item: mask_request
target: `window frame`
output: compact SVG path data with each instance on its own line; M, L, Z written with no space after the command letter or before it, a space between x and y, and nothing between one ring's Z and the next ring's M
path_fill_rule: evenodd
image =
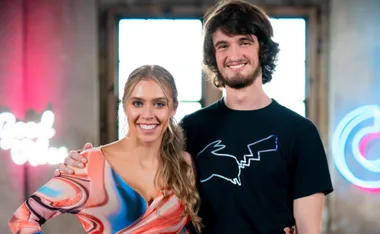
M186 93L188 87L192 87L197 93L196 97L192 97L188 95L181 96L182 93L179 94L178 100L179 104L176 115L174 116L176 121L179 123L184 114L190 113L205 106L204 103L204 91L203 93L204 80L202 74L202 69L200 65L200 61L197 62L192 60L185 63L187 69L189 66L196 65L198 71L190 77L186 74L182 72L181 73L183 77L175 77L177 86L180 92ZM202 32L202 20L195 17L165 17L161 18L153 17L123 17L118 20L118 33L123 33L124 35L119 36L126 36L129 38L133 37L134 32L130 33L121 31L124 26L129 27L133 26L129 20L137 20L137 24L141 24L148 27L148 21L165 20L166 26L170 25L172 20L177 20L176 25L181 27L178 30L182 30L182 34L187 32L186 26L179 26L177 21L184 20L189 22L184 22L185 25L189 23L197 28L197 37L196 41L200 43L198 35ZM118 54L118 72L123 71L124 75L128 75L123 69L123 64L128 57L128 50L121 54L119 49ZM119 126L118 127L118 140L125 135L122 132L125 124L122 119L118 121ZM172 65L167 65L169 70L174 69L172 72L178 72L181 70L177 70ZM159 37L165 40L165 37L170 36L168 31ZM121 89L124 87L118 87L119 100L122 93ZM118 37L118 42L120 46L129 46L120 41ZM124 82L122 77L118 77L118 82ZM186 77L194 81L180 79ZM161 22L149 22L155 25ZM127 20L123 23L125 26L121 25L122 20ZM191 40L191 34L187 34L189 39ZM178 44L177 47L177 51L182 44ZM169 31L172 33L178 35L177 32ZM198 47L198 54L202 49ZM137 56L136 51L133 56ZM182 61L181 64L176 65L183 66ZM190 92L189 94L194 94L194 92ZM119 110L119 119L121 115ZM195 87L191 86L195 83ZM194 109L195 105L198 106ZM132 68L128 65L129 68Z
M304 18L306 25L306 46L305 50L306 54L305 79L305 109L306 117L310 119L319 126L320 115L319 117L319 107L320 103L318 99L318 95L319 91L318 82L320 79L317 72L318 61L317 50L317 36L318 38L317 29L317 22L316 9L309 7L263 7L269 16L275 18Z
M316 7L295 7L264 7L264 10L272 17L281 18L279 17L286 18L301 17L305 19L306 23L306 86L306 117L313 121L313 123L317 126L326 149L329 149L329 127L328 86L327 61L328 61L326 49L325 33L323 29L326 19L323 15L321 15Z
M100 34L104 36L100 38L100 45L104 44L104 47L99 46L100 52L100 103L100 132L102 133L100 137L100 143L103 144L114 141L118 139L118 122L117 118L118 108L118 89L119 85L118 80L118 67L119 63L118 54L118 27L120 19L137 18L162 19L201 19L201 15L190 12L180 12L167 14L163 14L164 10L160 7L133 7L122 5L117 5L111 7L105 11L100 20ZM202 72L201 87L201 97L199 102L203 108L206 105L205 94L205 86L206 82ZM196 101L190 101L182 100L181 102L185 103L188 102L193 103Z
M190 19L194 18L202 20L202 17L210 5L204 3L200 5L193 4L191 5L173 5L169 8L164 5L135 6L119 5L111 6L101 15L100 20L99 54L100 58L99 69L100 81L100 128L101 136L100 143L104 144L118 139L118 122L117 117L118 103L118 24L120 19L127 18L133 18L182 19ZM275 7L262 5L260 6L270 17L277 18L304 18L306 23L306 70L305 104L306 116L316 124L320 131L323 141L327 143L328 131L327 74L322 72L320 34L321 36L321 27L318 21L317 9L313 7ZM222 96L222 91L213 87L213 85L202 76L202 95L200 103L204 107L214 102Z

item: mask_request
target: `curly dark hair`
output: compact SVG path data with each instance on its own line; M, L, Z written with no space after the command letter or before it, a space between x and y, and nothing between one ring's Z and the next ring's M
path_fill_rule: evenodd
M230 35L255 35L258 39L260 47L259 48L259 60L262 72L262 80L263 84L271 81L273 73L275 69L279 51L279 44L273 41L273 29L271 24L269 18L263 10L252 4L243 0L229 0L225 1L222 1L213 8L212 8L205 14L204 25L203 63L204 63L206 72L212 80L213 84L218 88L225 87L223 80L217 66L215 55L215 49L213 43L213 34L220 29L224 33Z

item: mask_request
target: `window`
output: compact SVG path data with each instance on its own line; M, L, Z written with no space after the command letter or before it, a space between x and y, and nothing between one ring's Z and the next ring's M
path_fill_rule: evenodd
M274 30L274 40L280 44L280 51L276 69L273 75L272 81L264 85L264 89L269 96L277 100L281 104L305 117L306 113L305 103L306 95L306 23L304 18L271 18L271 22Z
M144 64L158 64L169 70L175 78L179 96L179 106L175 117L178 122L185 115L201 108L202 90L202 74L201 70L202 54L202 22L197 19L121 19L119 23L118 53L119 59L119 99L121 100L126 79L133 69ZM271 18L274 31L274 40L280 43L279 59L272 81L264 85L264 89L269 96L275 99L281 104L304 116L306 115L305 101L306 97L306 23L304 18ZM118 117L119 137L124 136L125 124L126 119L121 105L119 105Z
M202 73L201 69L202 53L202 21L195 19L123 19L119 21L119 51L119 99L121 100L124 92L123 88L129 74L137 67L146 64L157 64L163 66L174 76L179 94L179 106L175 117L178 122L185 115L193 112L201 108L202 90ZM119 138L124 136L126 118L120 104L118 116L119 134Z

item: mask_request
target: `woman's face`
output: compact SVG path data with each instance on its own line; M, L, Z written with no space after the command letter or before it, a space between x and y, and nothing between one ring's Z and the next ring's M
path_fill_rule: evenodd
M128 120L129 130L130 136L138 138L136 139L143 143L151 143L157 141L161 141L163 134L168 127L169 119L174 116L175 110L173 107L173 100L170 91L165 92L155 80L149 79L139 81L133 89L125 103L124 109Z

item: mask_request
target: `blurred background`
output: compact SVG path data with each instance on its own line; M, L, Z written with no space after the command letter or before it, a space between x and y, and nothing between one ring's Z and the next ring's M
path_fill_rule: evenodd
M19 205L39 187L48 181L57 165L66 155L68 150L79 149L88 141L98 146L122 137L125 129L125 118L118 104L128 74L137 66L148 63L155 63L164 66L175 76L180 98L179 110L176 116L178 121L186 114L212 103L222 97L223 91L214 88L203 76L201 69L202 47L202 16L215 0L0 0L0 209L0 233L9 233L7 222ZM335 192L327 197L323 220L324 234L380 234L380 226L380 12L380 0L258 0L251 1L264 9L270 16L274 28L275 40L280 43L280 55L276 72L271 83L264 86L268 94L284 105L309 118L318 126L328 154ZM43 229L46 233L84 233L75 216L64 215L48 222Z

